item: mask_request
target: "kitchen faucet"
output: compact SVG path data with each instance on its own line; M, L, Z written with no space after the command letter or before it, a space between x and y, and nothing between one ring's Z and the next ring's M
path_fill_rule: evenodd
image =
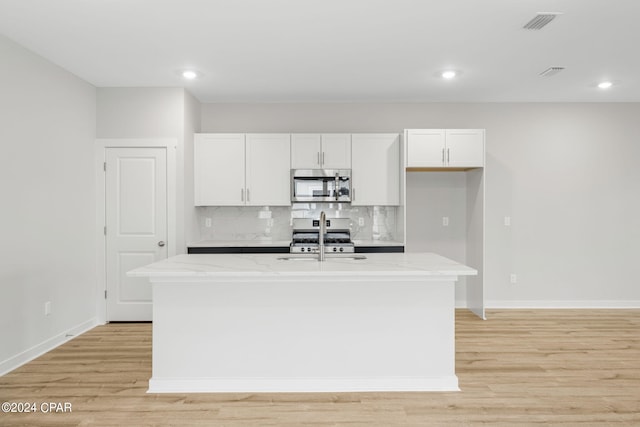
M319 240L318 238L319 246L319 256L318 261L325 261L325 245L326 223L326 215L324 211L321 211L320 215L319 234Z

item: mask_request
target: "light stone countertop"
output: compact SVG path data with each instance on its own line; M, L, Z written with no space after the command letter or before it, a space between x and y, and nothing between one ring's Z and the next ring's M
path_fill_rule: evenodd
M351 259L346 255L327 256L325 262L318 262L316 256L296 256L297 260L282 260L287 254L202 254L180 255L129 271L127 276L136 277L165 278L200 278L213 277L258 278L293 277L316 278L338 276L364 277L383 276L446 276L477 275L477 270L436 254L430 253L368 253L363 261Z
M203 240L189 243L187 246L192 248L199 247L289 247L291 240L270 240L264 239L266 240Z

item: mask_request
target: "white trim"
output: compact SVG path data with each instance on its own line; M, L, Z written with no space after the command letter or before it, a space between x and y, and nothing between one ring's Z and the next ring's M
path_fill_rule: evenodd
M150 378L148 393L192 393L279 392L360 392L418 391L425 392L459 391L457 375L439 377L391 377L369 378L294 378L290 377L274 378L257 377L253 378Z
M533 300L529 301L523 300L492 300L486 302L486 308L493 309L635 309L640 308L640 300Z
M155 147L166 148L167 161L167 248L169 257L177 254L177 212L176 207L177 197L176 184L177 174L176 153L178 141L176 138L149 138L145 139L115 138L101 138L96 140L95 150L96 208L96 236L97 240L96 259L97 272L96 283L96 302L97 324L106 324L106 302L104 295L106 288L106 263L104 227L106 223L105 210L105 176L103 166L106 160L105 149L110 148L150 148Z
M13 370L14 370L27 363L80 335L98 325L96 318L92 318L78 325L48 339L4 361L0 362L0 376L2 376Z

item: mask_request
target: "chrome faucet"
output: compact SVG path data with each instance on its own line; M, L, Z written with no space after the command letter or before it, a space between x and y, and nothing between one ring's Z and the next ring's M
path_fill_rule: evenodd
M324 211L321 211L320 215L319 234L319 256L318 261L325 261L325 245L326 223L326 215Z

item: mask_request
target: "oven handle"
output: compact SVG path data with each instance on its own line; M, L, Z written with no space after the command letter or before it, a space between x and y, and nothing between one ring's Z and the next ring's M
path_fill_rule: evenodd
M339 173L336 172L335 177L335 192L334 190L335 196L335 200L338 201L339 199Z

